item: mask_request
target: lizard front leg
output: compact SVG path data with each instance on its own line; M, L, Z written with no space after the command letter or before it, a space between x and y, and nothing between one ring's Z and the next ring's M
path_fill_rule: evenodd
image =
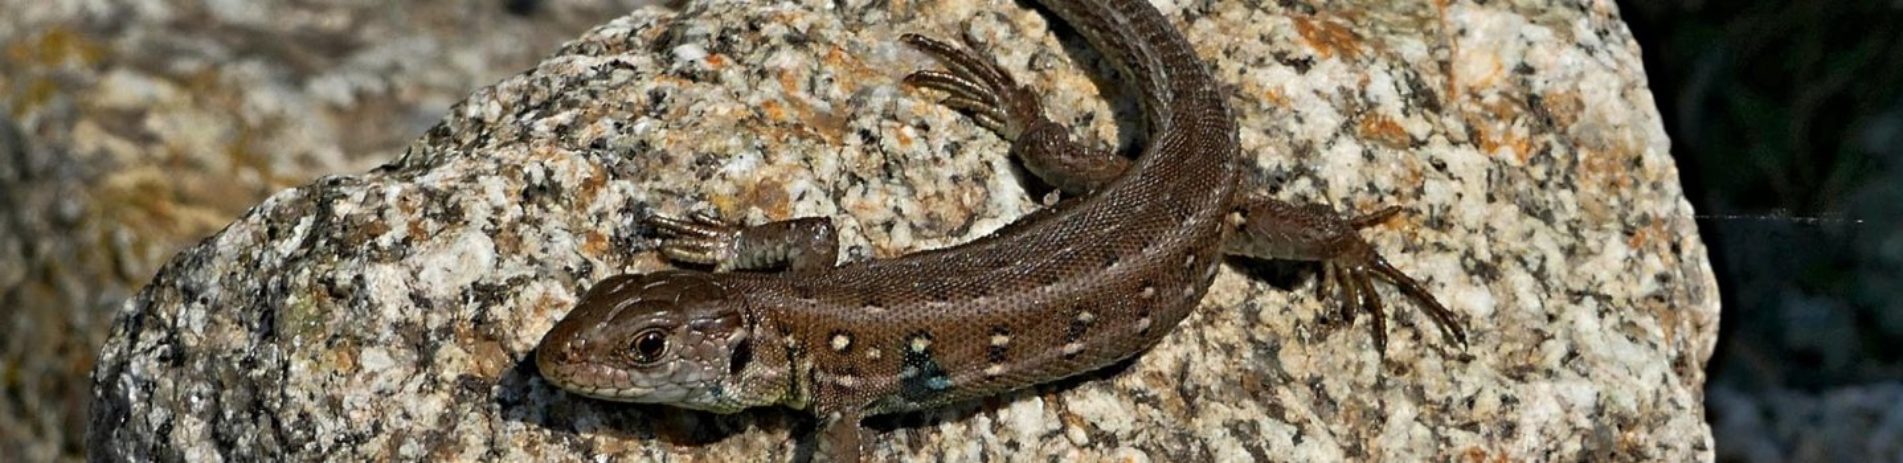
M1043 117L1039 97L1028 88L1017 83L1004 69L964 48L914 34L906 34L901 41L934 57L948 68L944 71L932 70L914 72L904 80L911 85L945 91L951 95L942 104L967 111L976 121L1013 143L1012 149L1031 171L1066 193L1080 195L1092 192L1120 176L1130 165L1130 161L1115 154L1070 141L1067 129ZM706 214L696 213L685 219L656 214L645 221L662 233L662 253L675 261L714 265L716 271L749 270L783 266L795 271L835 267L838 235L830 220L822 218L798 218L750 226L735 225Z
M862 436L862 412L854 408L841 408L820 413L820 422L817 437L821 446L818 453L827 455L833 463L856 463L861 461L863 453Z

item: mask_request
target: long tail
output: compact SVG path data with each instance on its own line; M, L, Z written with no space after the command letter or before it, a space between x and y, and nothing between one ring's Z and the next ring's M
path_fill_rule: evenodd
M1230 110L1218 91L1215 81L1193 48L1155 8L1143 0L1040 0L1086 37L1097 51L1105 55L1138 90L1151 134L1174 130L1209 130L1234 132ZM1207 114L1212 108L1221 114Z

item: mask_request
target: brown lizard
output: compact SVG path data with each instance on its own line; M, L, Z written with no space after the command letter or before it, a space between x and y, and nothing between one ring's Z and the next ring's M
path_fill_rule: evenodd
M862 416L921 409L999 393L1084 373L1136 355L1156 343L1195 308L1217 271L1223 254L1323 262L1319 288L1342 299L1342 312L1350 321L1358 309L1370 312L1375 349L1385 351L1385 315L1371 280L1385 279L1422 305L1448 339L1465 346L1463 324L1415 281L1387 263L1356 231L1393 215L1395 207L1351 218L1319 205L1299 205L1242 193L1236 122L1217 84L1186 38L1144 0L1039 0L1076 29L1135 86L1150 137L1135 161L1070 140L1068 129L1045 118L1037 95L990 61L960 47L910 34L901 39L947 66L910 74L906 83L949 93L944 104L963 111L1010 142L1027 169L1070 197L973 242L894 258L836 265L836 234L827 218L800 218L741 228L702 214L683 219L654 215L647 222L668 236L660 250L673 260L714 265L716 273L682 270L612 276L594 285L540 343L536 361L543 377L566 391L608 400L665 404L726 413L750 407L784 405L819 416L821 441L840 462L859 459ZM727 272L784 266L783 272Z

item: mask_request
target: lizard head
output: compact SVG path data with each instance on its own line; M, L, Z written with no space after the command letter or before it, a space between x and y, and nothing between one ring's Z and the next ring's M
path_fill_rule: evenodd
M536 359L541 375L553 384L574 393L606 400L660 404L729 413L756 404L735 387L744 366L751 361L750 323L741 307L744 303L711 275L687 271L666 271L652 274L615 276L599 282L584 294L574 309L547 333L537 348Z

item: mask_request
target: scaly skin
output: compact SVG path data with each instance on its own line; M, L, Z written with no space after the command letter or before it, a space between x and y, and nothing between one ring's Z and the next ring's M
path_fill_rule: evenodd
M1162 15L1142 0L1042 1L1083 35L1137 88L1151 140L1135 161L1070 141L1067 129L1044 118L1038 97L994 64L958 47L913 35L903 40L945 63L947 71L919 71L907 83L948 93L946 102L1007 139L1030 170L1073 197L968 244L895 258L834 266L836 241L830 221L806 218L739 228L703 215L686 220L654 215L648 222L670 236L661 250L675 260L716 265L721 274L679 270L612 277L595 285L538 346L537 362L543 376L561 388L601 399L664 404L722 412L775 404L810 410L822 419L822 440L837 461L856 461L861 455L859 420L866 415L921 409L1017 389L1090 371L1133 356L1159 341L1195 308L1215 275L1223 253L1263 258L1322 261L1328 275L1319 286L1342 295L1345 316L1371 311L1377 349L1385 350L1384 315L1370 281L1385 278L1423 305L1452 341L1465 344L1461 323L1414 281L1392 267L1355 233L1393 213L1393 208L1348 220L1327 209L1241 195L1236 122L1205 65ZM723 272L785 264L785 272Z

